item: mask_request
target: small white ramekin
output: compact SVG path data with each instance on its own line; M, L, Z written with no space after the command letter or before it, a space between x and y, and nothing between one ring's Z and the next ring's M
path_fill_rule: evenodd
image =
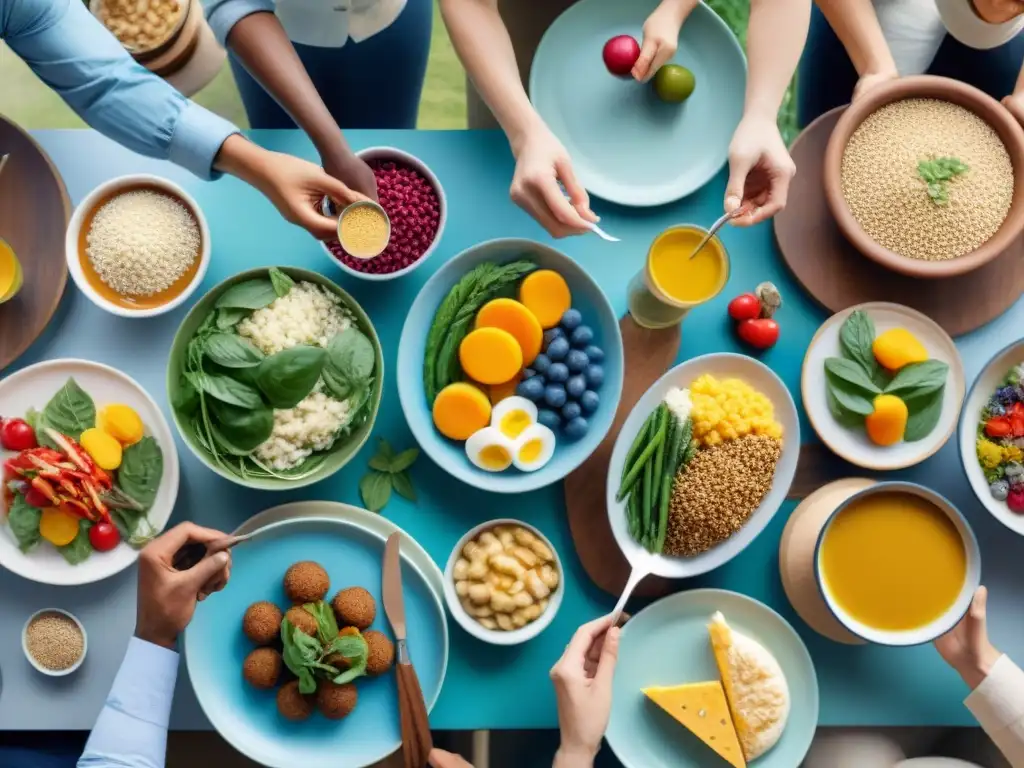
M55 608L47 608L38 611L30 616L24 626L22 633L22 646L25 657L34 668L42 674L52 677L61 677L69 675L76 671L82 664L87 654L88 648L88 642L86 630L78 618L63 609ZM82 653L77 661L71 666L63 670L54 670L46 668L33 657L28 648L28 629L34 620L48 614L58 614L70 618L77 626L82 635L83 641Z

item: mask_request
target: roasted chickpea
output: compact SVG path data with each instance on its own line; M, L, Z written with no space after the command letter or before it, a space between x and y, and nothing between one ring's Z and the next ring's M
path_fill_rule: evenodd
M497 614L496 619L499 629L506 631L511 631L515 628L509 615L504 613L500 614Z
M468 578L468 571L471 563L465 558L459 558L456 562L453 568L453 577L458 581L464 580Z
M462 580L464 581L457 581L455 587L456 594L461 598L468 597L469 589L470 585L468 581Z
M495 591L490 598L490 607L497 613L512 613L517 607L514 599L505 592Z
M471 602L477 605L485 604L491 601L492 594L492 590L491 586L485 583L474 583L469 586L468 595Z

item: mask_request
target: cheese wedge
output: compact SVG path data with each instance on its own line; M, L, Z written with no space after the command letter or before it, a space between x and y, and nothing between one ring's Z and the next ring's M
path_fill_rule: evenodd
M731 629L720 612L715 612L708 627L713 651L734 723L746 760L752 761L772 748L782 735L790 709L790 695L785 677L777 661L766 648L751 638Z
M652 687L643 689L644 694L695 735L727 762L735 768L745 768L746 764L731 717L722 685L717 681L713 681L666 687Z

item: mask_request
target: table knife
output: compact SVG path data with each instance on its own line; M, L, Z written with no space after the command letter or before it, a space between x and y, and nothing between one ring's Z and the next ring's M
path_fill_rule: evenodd
M427 710L423 694L408 652L406 620L401 573L400 546L401 534L396 532L387 539L384 556L382 580L383 606L395 637L396 649L396 671L404 764L406 768L426 768L429 754L433 747Z

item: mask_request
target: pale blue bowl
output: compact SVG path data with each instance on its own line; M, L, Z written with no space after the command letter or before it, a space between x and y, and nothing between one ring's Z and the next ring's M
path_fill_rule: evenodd
M696 191L717 174L727 159L730 139L742 116L746 77L746 62L743 50L725 22L704 3L697 4L682 28L677 51L671 62L688 67L695 75L695 92L682 104L663 103L650 85L616 77L607 71L602 58L603 45L612 37L628 33L641 43L643 22L659 4L659 0L580 0L565 11L547 30L537 48L530 74L530 96L534 106L569 152L578 180L594 195L622 205L653 206L668 203Z
M234 549L231 579L225 590L201 604L185 634L184 645L190 680L204 713L224 739L247 757L272 768L362 768L376 763L398 748L401 741L396 680L393 670L382 677L357 679L358 703L352 714L340 721L329 721L316 712L303 722L288 722L277 714L275 692L252 689L242 678L243 660L254 647L241 631L242 618L250 603L268 599L283 609L289 605L282 588L282 578L289 565L305 559L322 563L332 580L328 600L341 588L360 585L368 590L377 602L377 615L372 627L393 638L381 602L381 576L385 539L352 522L329 518L300 518L267 525L252 540ZM448 658L448 632L442 601L416 566L403 553L402 573L410 652L429 711L440 693Z
M521 493L544 487L561 480L580 465L598 447L610 428L621 396L623 377L623 350L618 318L600 287L581 266L564 254L546 245L525 239L497 239L478 244L453 257L427 281L409 309L400 339L397 367L398 390L402 409L412 432L424 452L450 475L482 490L501 493ZM435 429L425 395L422 381L426 337L438 307L451 288L472 268L485 261L504 263L524 258L533 259L541 269L554 269L566 280L572 294L572 305L582 313L584 323L594 329L594 343L604 350L604 382L598 391L601 405L589 418L589 430L581 440L571 442L556 430L557 444L552 459L541 469L528 473L511 468L501 473L491 473L475 467L467 457L463 442L448 440Z

